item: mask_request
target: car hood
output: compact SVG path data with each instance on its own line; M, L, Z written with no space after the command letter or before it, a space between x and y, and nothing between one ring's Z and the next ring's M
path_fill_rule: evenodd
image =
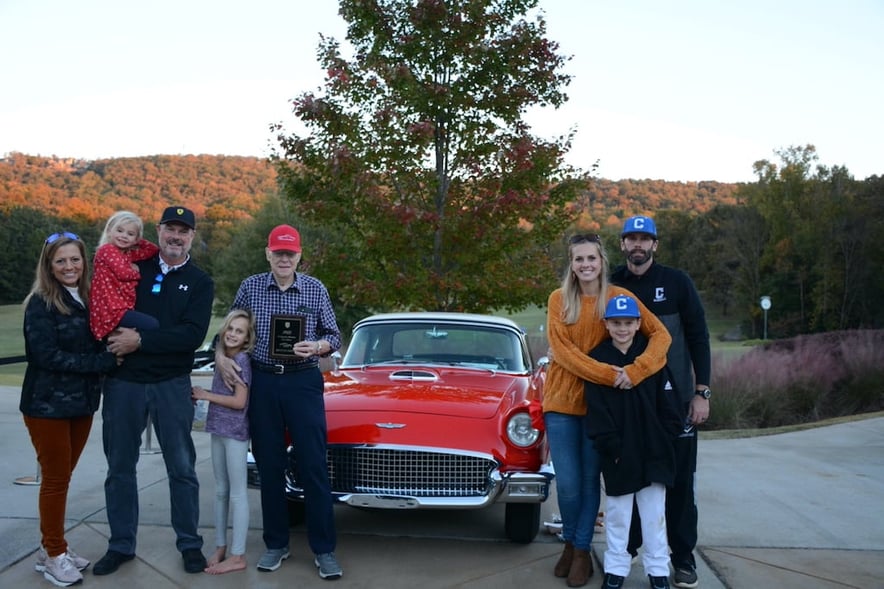
M477 369L409 367L385 368L368 367L363 369L341 370L338 374L326 373L325 404L327 413L350 412L412 413L465 418L488 419L506 410L527 394L529 376Z

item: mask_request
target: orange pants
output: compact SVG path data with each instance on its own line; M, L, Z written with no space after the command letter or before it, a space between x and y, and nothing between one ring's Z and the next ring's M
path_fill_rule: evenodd
M88 416L65 419L52 419L24 416L24 420L36 452L41 471L41 478L39 496L39 510L42 545L50 557L55 557L67 551L67 545L64 534L66 503L71 476L87 441L92 426L93 416Z

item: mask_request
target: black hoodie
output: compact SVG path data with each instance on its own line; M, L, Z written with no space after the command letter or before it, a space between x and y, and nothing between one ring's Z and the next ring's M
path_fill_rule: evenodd
M606 494L616 496L636 492L655 481L671 487L675 476L674 440L682 428L676 392L672 388L667 377L668 372L665 368L631 389L626 390L585 382L585 394L587 405L586 430L599 453ZM632 363L647 347L647 339L638 332L631 346L625 354L616 348L611 339L607 339L590 352L589 356L601 362L621 367Z

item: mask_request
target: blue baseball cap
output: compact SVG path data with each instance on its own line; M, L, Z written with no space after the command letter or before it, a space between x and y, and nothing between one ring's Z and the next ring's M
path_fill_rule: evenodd
M617 318L639 318L641 315L636 300L630 296L624 295L618 295L609 300L606 306L604 319Z
M627 219L621 233L621 237L632 233L642 233L650 235L655 239L657 239L657 232L655 224L652 218L645 216L634 216Z

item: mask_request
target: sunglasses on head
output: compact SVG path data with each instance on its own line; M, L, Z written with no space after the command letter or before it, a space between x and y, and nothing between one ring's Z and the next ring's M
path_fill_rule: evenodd
M155 277L155 281L151 289L151 293L155 295L160 294L162 286L162 282L164 278L164 274L158 273Z
M593 243L601 244L601 237L597 234L576 234L570 238L569 243L571 245L573 245L590 242Z
M61 238L67 238L73 240L80 240L79 236L73 233L65 231L65 232L54 233L46 238L45 243L47 244L51 244Z

